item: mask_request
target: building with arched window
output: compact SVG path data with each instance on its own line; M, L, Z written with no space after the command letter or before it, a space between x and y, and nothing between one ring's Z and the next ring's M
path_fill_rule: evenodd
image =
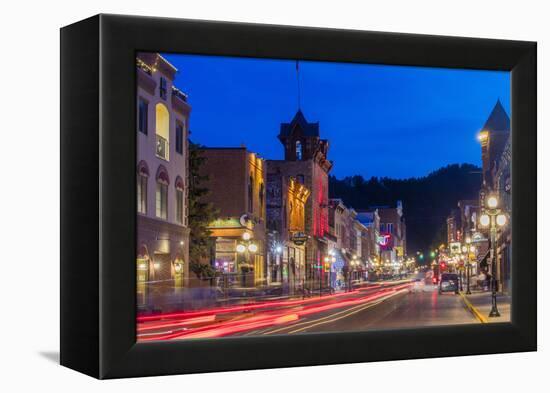
M173 85L177 70L158 53L139 53L136 60L137 84L136 108L137 124L137 260L138 306L145 311L156 309L168 310L178 306L165 300L171 297L165 295L189 284L189 231L187 217L188 202L187 194L188 126L191 109L184 94Z
M305 186L292 177L286 175L279 171L269 171L267 178L267 229L268 233L267 276L269 285L282 285L282 292L293 294L304 284L305 277L305 258L306 254L305 239L305 215L306 205L310 192Z
M306 243L305 285L313 289L317 289L328 284L326 277L318 267L328 255L328 235L330 237L328 219L328 175L332 167L332 163L327 157L329 145L328 140L320 138L319 122L308 122L300 109L289 123L281 123L279 137L284 149L284 160L267 160L268 173L280 173L294 178L299 183L309 190L310 195L305 206L305 232L308 237Z

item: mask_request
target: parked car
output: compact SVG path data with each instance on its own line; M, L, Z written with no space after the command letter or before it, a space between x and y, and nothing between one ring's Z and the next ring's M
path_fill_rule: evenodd
M459 287L459 278L457 274L451 273L442 273L439 284L439 294L442 294L444 292L453 292L458 295Z

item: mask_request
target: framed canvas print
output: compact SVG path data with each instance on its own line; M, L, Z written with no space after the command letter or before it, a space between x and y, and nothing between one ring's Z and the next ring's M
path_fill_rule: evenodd
M107 378L529 351L536 351L536 43L526 42L107 15L99 15L61 29L61 364L98 378Z

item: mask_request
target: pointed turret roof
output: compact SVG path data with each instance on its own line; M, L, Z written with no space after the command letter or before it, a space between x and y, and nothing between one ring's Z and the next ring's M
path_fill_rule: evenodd
M510 131L510 119L499 99L497 102L494 107L482 130L491 132L492 131Z
M306 119L301 110L298 110L293 119L290 123L282 123L281 126L279 137L284 137L289 136L297 125L299 126L305 136L319 137L319 123L309 123Z

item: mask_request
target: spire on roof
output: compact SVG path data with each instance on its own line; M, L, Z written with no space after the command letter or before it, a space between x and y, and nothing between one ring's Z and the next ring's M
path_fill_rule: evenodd
M482 130L491 132L492 131L510 131L510 119L499 99L498 99L492 111L482 129Z
M306 119L302 111L299 109L290 123L282 123L279 138L289 136L297 125L300 128L304 136L308 136L319 137L319 122L309 123Z

